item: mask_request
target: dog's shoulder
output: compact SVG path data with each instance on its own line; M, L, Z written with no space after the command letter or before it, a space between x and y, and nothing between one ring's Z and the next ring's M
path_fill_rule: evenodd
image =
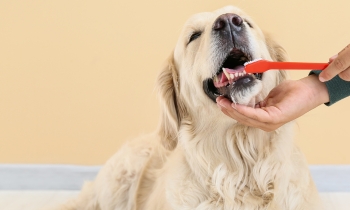
M127 142L120 148L118 152L111 157L102 168L97 177L95 183L96 190L103 194L100 198L104 200L102 203L112 206L125 207L122 209L132 209L135 202L135 198L137 193L137 189L139 185L140 179L150 159L154 149L156 136L152 134L148 135L144 135Z
M134 209L135 205L141 178L143 175L144 171L147 167L156 147L157 139L157 135L150 134L148 135L143 135L132 140L127 141L106 163L101 169L93 182L86 183L77 199L72 201L70 204L75 207L79 207L82 209L113 209L115 208L128 210L129 209Z

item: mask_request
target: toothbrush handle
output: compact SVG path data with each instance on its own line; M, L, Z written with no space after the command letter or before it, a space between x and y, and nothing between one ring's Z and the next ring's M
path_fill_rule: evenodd
M269 69L296 69L294 70L301 69L306 69L323 70L330 64L326 63L312 63L294 62L271 62L269 65Z

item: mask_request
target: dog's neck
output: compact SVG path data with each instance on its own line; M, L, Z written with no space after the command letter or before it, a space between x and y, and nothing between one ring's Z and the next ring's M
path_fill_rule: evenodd
M269 133L255 128L248 127L238 123L225 125L212 124L207 126L201 125L195 125L188 122L181 125L180 129L179 142L178 146L184 151L185 159L194 176L198 179L199 183L204 183L217 190L221 197L231 197L236 198L244 196L246 199L253 195L255 201L258 196L262 204L266 203L273 195L274 184L276 175L283 167L284 161L290 161L290 157L294 146L281 146L281 144L292 144L291 135L287 135L283 142L277 141L279 133L278 131ZM289 125L279 128L290 130ZM281 161L276 163L276 159ZM226 186L231 186L231 188L225 187Z

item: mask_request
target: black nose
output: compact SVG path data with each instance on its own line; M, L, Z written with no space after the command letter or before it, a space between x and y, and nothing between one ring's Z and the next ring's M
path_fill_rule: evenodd
M215 21L213 25L213 30L217 31L228 30L238 30L241 28L243 21L241 17L235 14L229 13L225 14L223 14L218 17Z

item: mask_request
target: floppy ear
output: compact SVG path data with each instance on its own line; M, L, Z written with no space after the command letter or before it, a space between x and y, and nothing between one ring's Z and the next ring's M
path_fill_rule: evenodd
M186 110L183 104L179 95L179 87L178 72L175 66L173 55L172 53L167 62L165 66L160 73L157 80L157 85L158 93L160 98L161 106L161 120L158 131L163 145L167 150L172 150L176 147L178 138L178 132L181 121L185 115Z
M288 60L288 56L286 52L283 47L278 44L270 35L265 33L265 39L268 50L273 61L279 61L281 62L286 61ZM287 72L283 70L281 70L280 72L279 70L279 75L277 83L278 84L288 78Z

